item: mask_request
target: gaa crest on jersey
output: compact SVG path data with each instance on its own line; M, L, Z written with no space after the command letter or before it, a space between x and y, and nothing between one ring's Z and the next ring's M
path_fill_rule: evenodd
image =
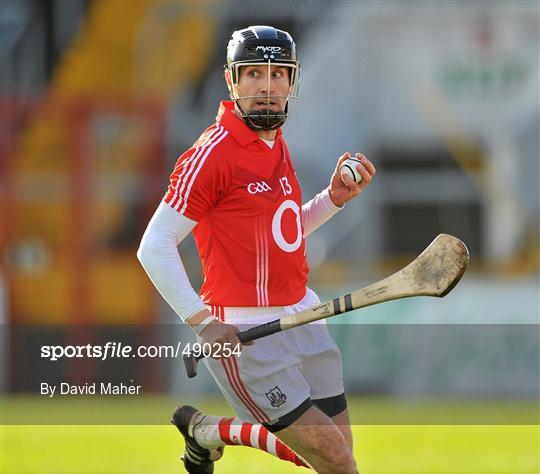
M247 190L249 194L254 194L269 191L273 190L272 189L265 181L261 181L257 182L253 182L249 184L248 183Z
M271 406L276 408L284 404L287 400L287 396L282 392L278 386L277 386L272 389L269 392L265 393L266 397L269 399Z

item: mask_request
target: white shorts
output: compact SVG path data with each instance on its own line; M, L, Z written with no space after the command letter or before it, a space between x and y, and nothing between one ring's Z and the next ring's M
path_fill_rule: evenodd
M339 349L329 333L325 321L321 320L268 336L255 341L252 346L243 346L241 356L224 359L203 359L225 397L240 419L244 421L270 424L292 411L308 399L314 400L337 396L344 393L341 354ZM277 319L288 314L301 311L321 302L316 294L308 288L305 296L299 303L290 306L258 308L208 307L218 318L229 324L237 325L242 330Z

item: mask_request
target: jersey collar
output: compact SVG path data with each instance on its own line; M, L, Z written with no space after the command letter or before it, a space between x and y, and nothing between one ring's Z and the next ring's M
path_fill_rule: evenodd
M246 125L244 121L235 114L235 105L234 101L221 101L216 119L233 137L240 145L244 146L260 138L252 129L251 129ZM277 129L276 140L278 140L282 133L281 129Z

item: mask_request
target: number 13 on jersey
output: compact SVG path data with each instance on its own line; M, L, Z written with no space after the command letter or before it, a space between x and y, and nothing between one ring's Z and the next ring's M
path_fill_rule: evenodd
M292 188L289 183L287 177L281 177L279 180L282 190L285 196L288 195L292 194Z

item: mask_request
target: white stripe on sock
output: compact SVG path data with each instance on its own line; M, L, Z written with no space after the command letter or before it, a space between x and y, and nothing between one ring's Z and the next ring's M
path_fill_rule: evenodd
M271 433L268 434L267 443L267 451L275 456L277 456L276 444L276 440L277 438Z
M260 449L259 440L258 442L259 436L259 434L262 426L258 424L254 424L252 427L250 435L250 441L251 445L255 448Z
M236 423L235 424L236 418L230 426L230 439L236 444L241 444L241 433L242 423Z

